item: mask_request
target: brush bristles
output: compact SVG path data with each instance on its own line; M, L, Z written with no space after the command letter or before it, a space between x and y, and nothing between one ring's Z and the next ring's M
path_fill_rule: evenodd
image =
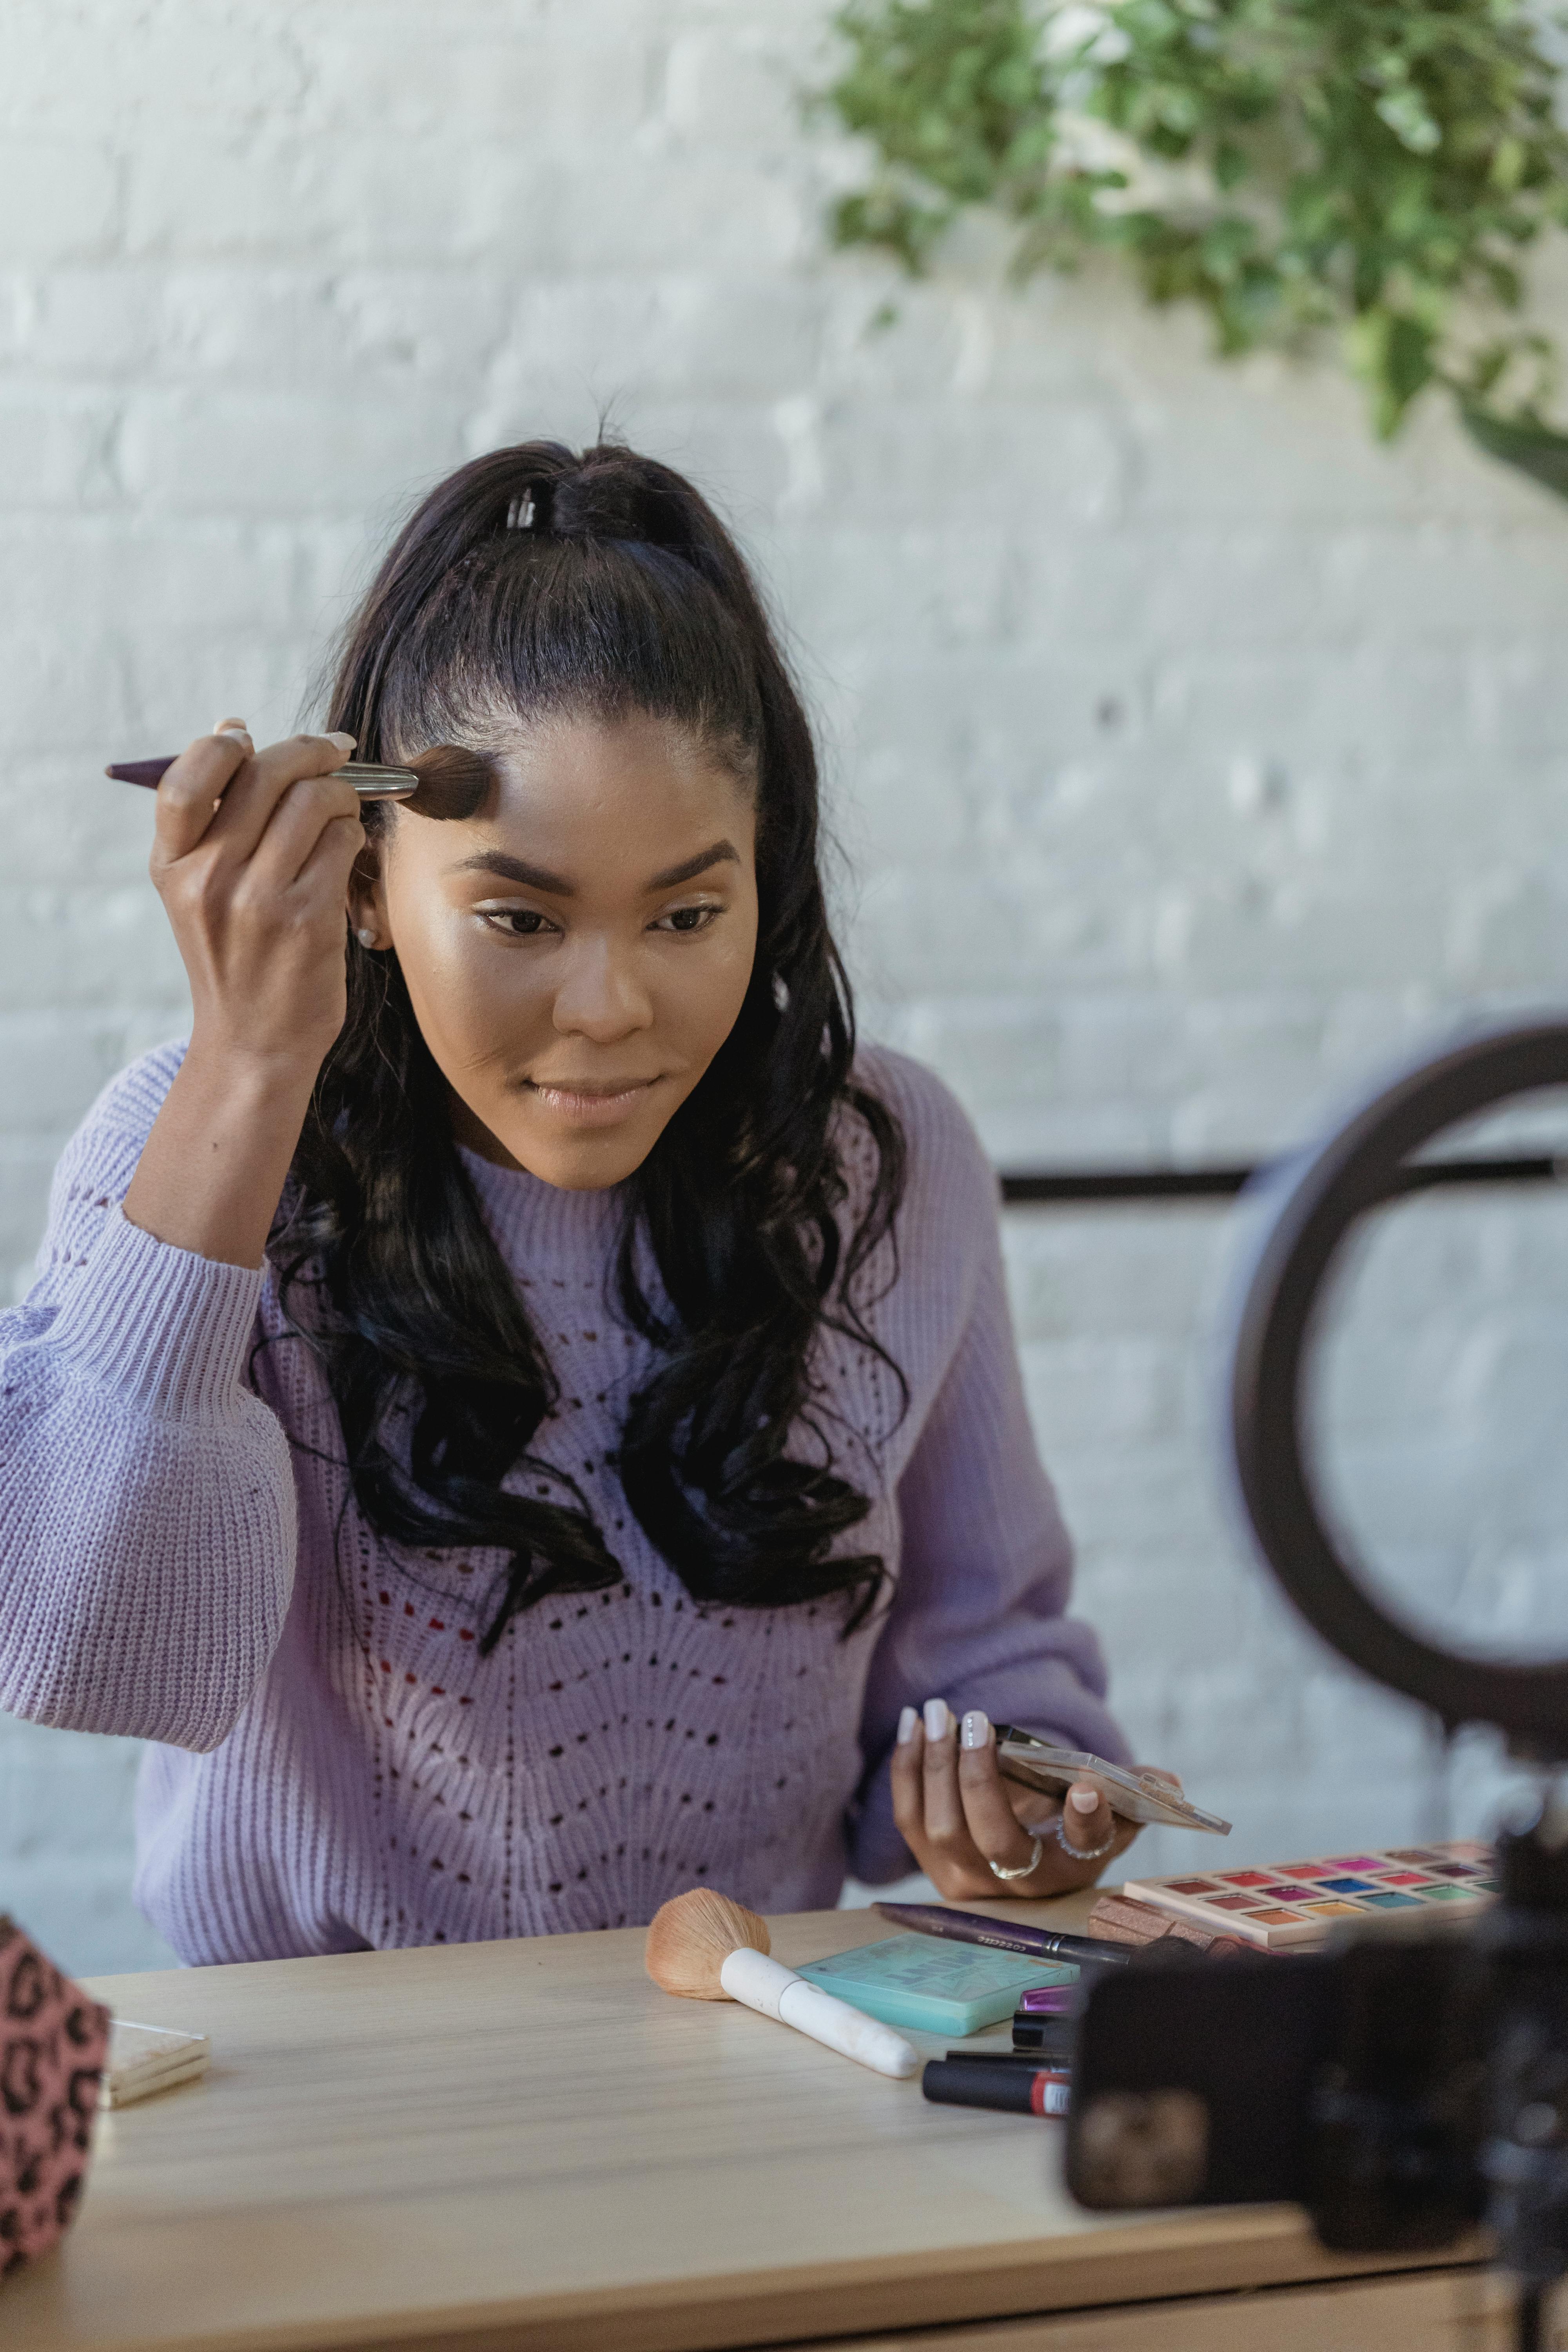
M497 772L492 755L463 746L441 745L427 749L407 762L418 778L419 788L405 804L413 814L440 821L467 820L479 814L495 784Z
M662 1905L648 1928L645 1958L647 1974L662 1990L683 1997L715 2000L728 1999L719 1979L723 1963L735 1949L748 1947L765 1954L771 1949L769 1932L763 1917L714 1890L698 1887Z

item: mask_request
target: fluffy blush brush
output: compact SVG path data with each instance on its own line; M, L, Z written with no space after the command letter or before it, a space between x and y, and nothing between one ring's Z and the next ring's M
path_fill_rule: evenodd
M916 2051L895 2032L826 1992L771 1958L768 1927L759 1916L715 1891L700 1887L664 1904L647 1932L647 1973L666 1991L690 1999L736 2000L881 2074L901 2079L913 2075L921 2063Z

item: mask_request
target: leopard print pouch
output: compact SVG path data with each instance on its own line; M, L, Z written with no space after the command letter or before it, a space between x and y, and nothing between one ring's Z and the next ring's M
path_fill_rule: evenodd
M89 2158L90 2130L109 2046L110 2012L88 1999L46 1958L11 1919L0 1914L0 2278L57 2242L74 2215Z

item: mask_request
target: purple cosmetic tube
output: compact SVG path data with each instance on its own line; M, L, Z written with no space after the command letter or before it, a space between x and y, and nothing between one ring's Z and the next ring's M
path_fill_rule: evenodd
M1068 1984L1024 1990L1019 1996L1016 2013L1021 2016L1061 2016L1071 2013L1077 1996L1077 1985Z

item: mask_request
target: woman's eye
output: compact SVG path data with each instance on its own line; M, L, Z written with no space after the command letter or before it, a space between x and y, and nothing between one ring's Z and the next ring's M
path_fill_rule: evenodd
M529 908L480 909L481 918L488 926L509 936L525 938L538 936L554 928L540 912Z
M688 934L708 928L722 910L716 906L694 906L675 909L658 921L655 928L667 929L676 933Z

